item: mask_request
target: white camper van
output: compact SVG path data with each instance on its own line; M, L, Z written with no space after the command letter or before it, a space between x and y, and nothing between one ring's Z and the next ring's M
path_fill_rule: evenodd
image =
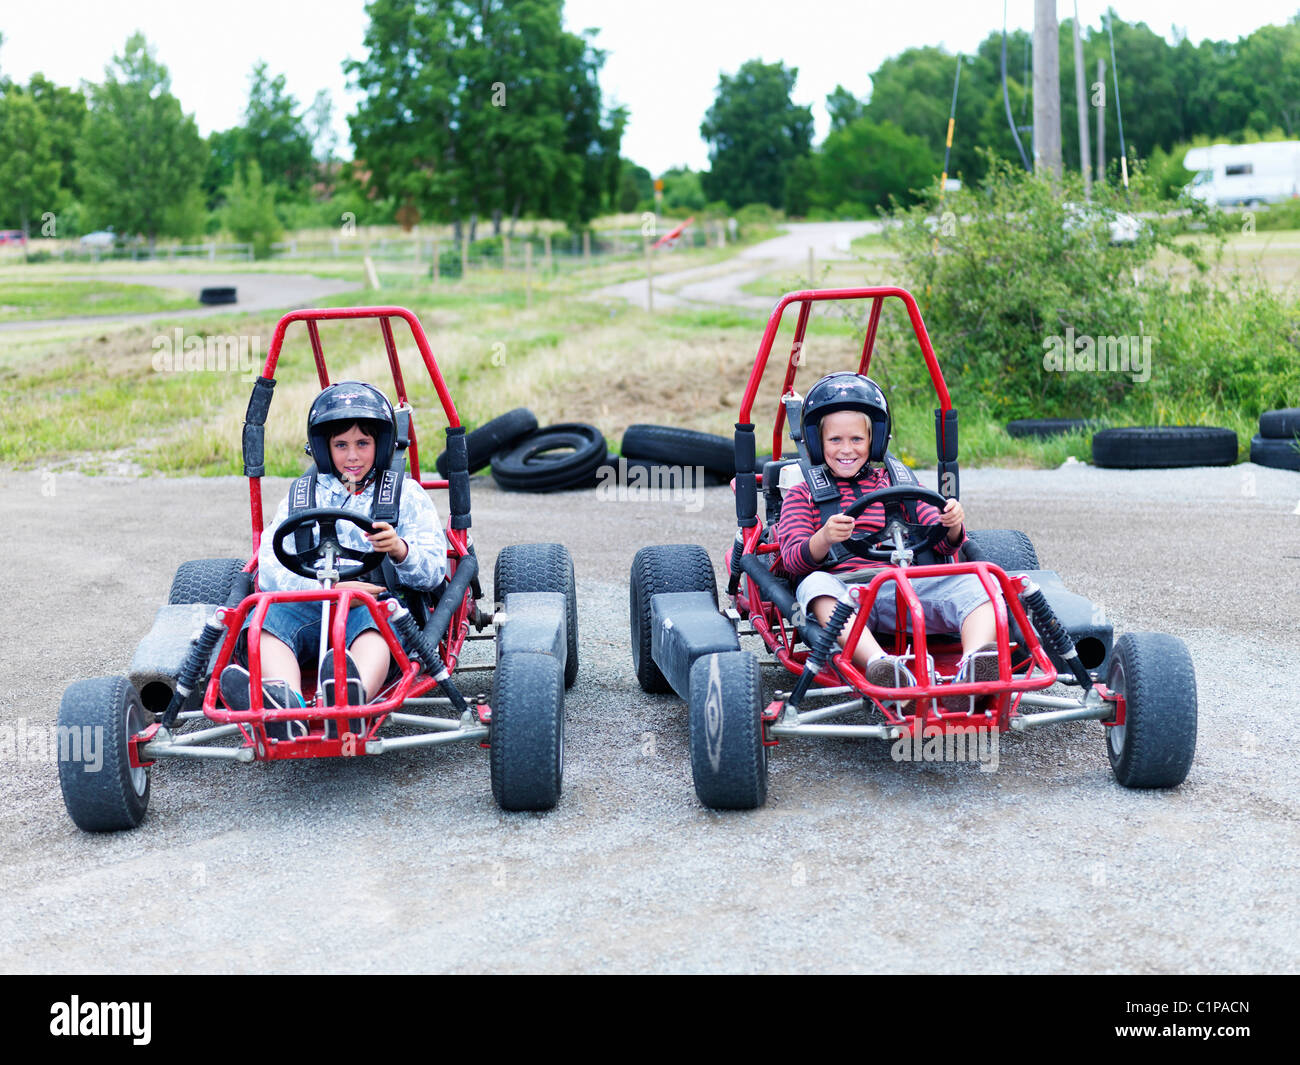
M1278 202L1300 195L1300 140L1237 145L1219 144L1189 150L1184 159L1184 167L1196 173L1187 191L1194 197L1213 205L1249 205Z

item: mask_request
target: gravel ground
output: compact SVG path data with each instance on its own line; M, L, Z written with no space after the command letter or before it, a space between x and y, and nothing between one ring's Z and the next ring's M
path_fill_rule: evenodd
M1297 762L1268 754L1300 711L1293 672L1300 647L1300 475L1255 466L1141 473L1076 466L1051 471L963 470L963 499L975 526L1023 528L1071 588L1094 597L1120 630L1165 630L1186 640L1197 666L1201 735L1189 780L1172 793L1128 792L1112 782L1099 724L1069 724L1004 738L995 773L969 764L894 764L884 743L784 743L773 754L768 804L752 814L711 814L691 790L686 709L675 697L643 695L630 668L627 599L629 560L645 542L703 542L718 559L734 528L728 489L706 489L699 503L598 500L592 493L518 497L475 479L475 530L486 573L507 542L565 541L577 564L582 668L567 701L566 791L550 814L504 815L492 802L485 751L470 746L347 761L242 767L173 763L155 769L150 814L135 833L86 836L65 817L55 770L29 738L54 722L61 691L72 679L124 671L180 561L248 551L246 481L87 478L74 474L0 473L9 524L52 551L0 577L7 594L0 644L0 756L0 969L10 972L746 971L1293 973L1299 965ZM267 482L268 506L287 490L288 481ZM764 667L768 692L784 675Z

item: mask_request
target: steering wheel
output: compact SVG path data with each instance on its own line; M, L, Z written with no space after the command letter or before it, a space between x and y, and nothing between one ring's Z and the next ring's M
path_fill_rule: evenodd
M879 503L884 505L884 523L882 528L875 532L855 534L839 545L852 555L872 561L889 563L895 549L892 543L894 528L901 528L905 534L904 549L919 552L933 547L948 534L948 529L941 524L922 524L908 521L902 503L908 500L929 503L942 511L949 501L935 491L920 486L898 485L876 490L854 501L843 513L855 519L868 507Z
M329 548L333 545L340 581L354 579L380 566L386 555L379 551L364 551L343 546L339 541L336 524L339 520L353 524L368 534L375 532L375 526L370 520L354 512L338 508L313 508L291 517L276 530L273 541L274 553L283 566L295 574L317 581L320 577L313 564L324 559ZM290 552L286 546L286 540L304 526L320 525L320 538L316 545L302 552ZM356 564L345 567L337 564L344 559Z

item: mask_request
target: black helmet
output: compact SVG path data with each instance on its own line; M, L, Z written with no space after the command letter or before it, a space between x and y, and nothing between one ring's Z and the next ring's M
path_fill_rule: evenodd
M857 411L867 416L871 426L871 443L868 459L872 462L883 462L890 435L891 422L888 404L883 391L868 377L849 371L841 371L827 375L815 383L809 391L802 405L802 430L805 444L812 464L819 465L825 462L821 437L821 421L828 414L843 411Z
M347 424L358 421L375 423L375 460L367 481L390 465L395 444L395 417L389 400L373 386L358 381L344 381L329 386L320 392L310 407L307 420L308 448L319 472L336 474L329 448L330 437L341 432L340 423Z

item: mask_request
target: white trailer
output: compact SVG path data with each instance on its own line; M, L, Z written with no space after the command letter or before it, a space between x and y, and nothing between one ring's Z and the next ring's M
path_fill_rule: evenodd
M1239 145L1219 144L1189 150L1184 157L1184 167L1196 173L1186 191L1194 197L1216 206L1275 203L1300 195L1300 140Z

